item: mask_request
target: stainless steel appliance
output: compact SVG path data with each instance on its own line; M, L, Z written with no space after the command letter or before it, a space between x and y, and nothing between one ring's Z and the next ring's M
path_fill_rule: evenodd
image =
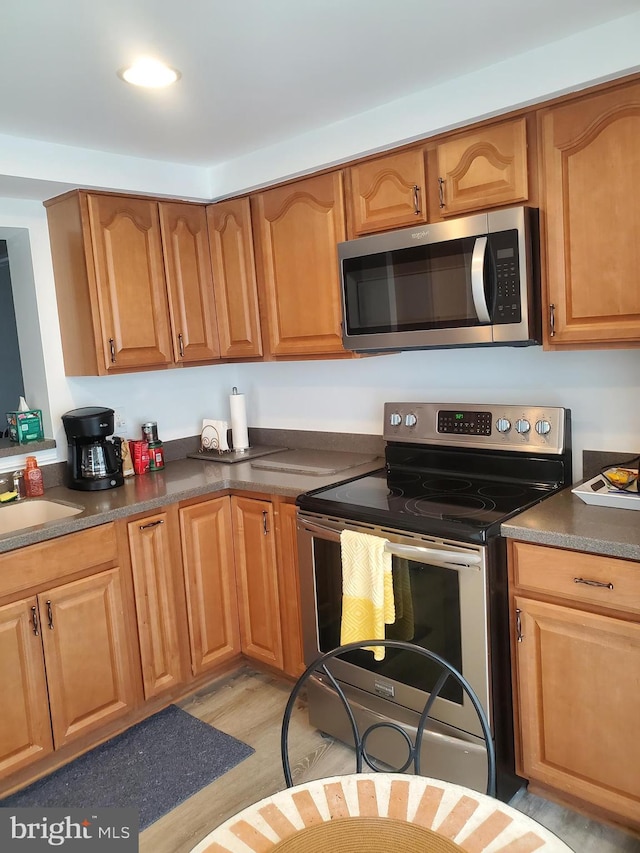
M571 483L570 412L556 407L419 403L386 403L384 414L386 468L299 496L298 539L304 651L307 663L340 644L342 578L340 533L352 529L384 538L392 557L397 622L387 626L387 638L409 640L444 656L467 678L487 711L495 742L498 766L498 796L508 800L521 784L515 775L509 652L506 544L500 533L500 522ZM402 652L392 650L378 663L368 651L353 655L348 662L334 662L333 673L357 706L361 725L391 721L412 732L434 681L429 671L408 668ZM424 739L424 772L484 791L486 780L486 756L475 714L462 695L454 689L434 704L436 720ZM319 677L311 685L308 696L310 721L321 730L348 742L350 733L339 724L332 693ZM404 761L407 751L398 733L385 727L377 729L367 746L379 759L397 768Z
M343 301L343 342L346 349L357 351L377 351L489 345L525 346L539 343L541 339L539 291L537 210L521 206L352 240L338 245Z
M69 411L61 416L68 441L67 486L72 489L92 491L117 487L124 483L119 439L108 439L114 430L114 410L101 407L85 407Z

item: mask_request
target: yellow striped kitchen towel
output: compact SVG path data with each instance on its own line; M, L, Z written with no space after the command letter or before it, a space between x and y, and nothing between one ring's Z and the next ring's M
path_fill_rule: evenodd
M372 535L346 530L341 532L342 595L341 644L370 639L385 639L385 623L390 624L395 621L391 554L385 550L386 539ZM385 651L384 647L372 647L375 660L383 660Z

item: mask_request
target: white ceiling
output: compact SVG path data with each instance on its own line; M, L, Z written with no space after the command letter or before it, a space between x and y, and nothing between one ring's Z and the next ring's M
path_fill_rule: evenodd
M330 124L568 36L639 11L639 0L107 0L4 0L0 18L0 77L3 81L0 109L0 134L182 164L212 166ZM182 79L168 90L144 90L126 85L115 72L141 54L156 56L182 71Z

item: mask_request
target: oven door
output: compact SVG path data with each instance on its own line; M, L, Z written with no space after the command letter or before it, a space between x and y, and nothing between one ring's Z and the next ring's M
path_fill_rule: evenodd
M407 640L437 653L457 668L470 683L490 719L490 698L487 627L487 592L486 549L481 546L455 543L415 534L300 512L298 523L299 561L304 653L307 665L323 653L340 645L342 582L340 532L344 528L384 537L392 554L397 622L387 626L387 638ZM427 666L417 669L406 660L406 652L387 648L383 661L375 661L369 651L353 653L347 661L332 662L335 678L378 700L383 699L395 705L420 713L438 675ZM432 717L469 734L481 734L475 709L457 686L449 682L442 695L434 704Z

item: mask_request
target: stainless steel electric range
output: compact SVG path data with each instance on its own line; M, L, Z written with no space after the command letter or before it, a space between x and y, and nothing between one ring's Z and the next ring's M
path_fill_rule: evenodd
M402 614L387 629L387 638L409 640L437 652L457 667L472 685L487 712L495 742L498 766L498 796L507 801L522 783L515 775L509 649L506 544L500 533L500 523L572 483L570 412L558 407L413 402L384 404L385 468L299 496L298 540L305 662L340 645L342 578L339 535L346 529L383 537L392 557L396 611ZM433 683L430 671L406 667L402 651L390 650L379 663L367 651L353 654L349 661L334 661L334 675L358 707L358 714L365 725L387 719L412 733ZM483 791L486 780L486 754L474 711L453 686L445 696L436 700L433 725L424 740L423 772ZM321 730L349 743L350 731L339 722L333 694L318 677L308 692L310 721ZM403 764L407 747L397 731L384 726L369 743L371 753L394 768Z

